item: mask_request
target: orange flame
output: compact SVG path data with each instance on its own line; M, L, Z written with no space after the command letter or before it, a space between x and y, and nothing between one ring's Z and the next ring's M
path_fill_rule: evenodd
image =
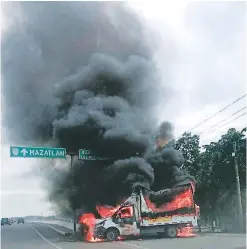
M97 238L94 237L94 232L96 221L96 217L91 213L86 213L81 216L79 222L84 228L85 239L89 242L100 242L104 240ZM119 207L113 207L99 206L99 204L96 208L98 212L102 218L106 218L111 216L116 212Z
M168 203L164 204L159 207L156 207L154 203L153 203L147 198L145 198L148 208L150 208L152 211L157 212L171 211L184 207L192 207L194 203L193 200L193 193L191 189L189 187L189 189L182 193L178 194L174 200Z
M92 243L95 239L94 238L94 230L96 222L96 220L95 216L91 213L86 213L86 214L81 215L79 223L82 224L83 224L84 229L85 239L88 241L92 241Z
M101 206L97 205L96 208L101 217L104 218L110 217L117 211L120 206L115 207L111 207Z
M178 233L177 236L180 237L193 237L197 235L194 233L193 232L193 228L190 226L186 227L184 227L180 229L178 229Z

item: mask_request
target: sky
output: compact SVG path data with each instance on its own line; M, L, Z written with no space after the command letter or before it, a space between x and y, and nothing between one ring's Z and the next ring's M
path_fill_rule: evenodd
M246 20L246 4L242 2L225 2L221 1L215 2L211 1L205 2L174 1L161 8L157 1L152 4L147 3L143 4L140 1L132 3L135 8L140 9L142 14L154 23L159 33L163 35L163 43L173 43L173 51L166 51L164 45L161 49L157 58L159 65L164 65L167 61L167 56L171 56L171 71L170 82L168 82L172 87L173 93L167 103L163 105L164 111L160 115L160 120L168 119L175 124L176 136L179 137L184 131L188 131L199 123L245 94L246 90L245 84L246 80L246 25L243 24ZM211 141L216 140L224 133L233 126L240 129L246 125L246 115L227 125L211 127L225 119L244 107L246 103L246 97L223 112L192 131L192 133L201 134L201 144L206 144ZM239 115L243 114L247 110L243 110L231 118L227 119L223 124L227 123ZM151 5L156 5L152 9ZM213 132L214 128L218 130Z
M243 2L220 2L158 1L130 1L129 4L139 12L145 18L147 23L154 28L160 37L160 47L155 57L158 66L164 73L164 83L170 86L172 93L169 99L164 99L160 107L159 120L171 120L175 126L176 136L179 137L183 132L188 130L245 94L246 70L246 27L244 27L246 9ZM52 213L50 204L46 199L46 192L42 188L40 179L30 173L35 167L36 159L13 159L9 157L9 145L3 145L1 149L1 216L47 215ZM227 118L246 105L246 97L226 110L192 131L194 133L201 133L201 143L205 144L218 139L228 128L235 127L241 130L246 124L246 115L222 127L215 126L212 130L210 127ZM226 120L226 123L246 111L242 110L237 115ZM212 132L216 127L216 131Z

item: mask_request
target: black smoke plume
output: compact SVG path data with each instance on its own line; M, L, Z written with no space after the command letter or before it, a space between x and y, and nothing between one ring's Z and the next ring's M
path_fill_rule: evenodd
M191 182L195 183L195 178L189 174L186 170L182 169L184 158L181 152L178 151L173 147L175 143L174 139L174 134L173 132L174 128L172 124L168 122L163 122L159 127L156 138L163 139L166 143L165 147L160 148L147 152L145 156L146 161L153 167L154 171L154 178L155 180L152 186L152 190L155 191L150 193L150 200L158 206L170 201L175 198L177 194L183 192Z
M152 144L152 132L156 122L154 110L161 97L166 98L166 89L163 89L153 57L157 43L152 32L142 24L142 20L122 2L6 2L1 5L5 14L6 26L2 37L2 78L3 112L2 125L4 129L3 141L25 145L47 145L67 148L68 152L76 153L80 149L89 149L95 154L108 159L99 161L82 161L75 157L71 168L68 160L65 168L61 160L54 163L49 161L42 162L41 173L45 177L50 200L56 203L62 211L81 208L85 211L93 211L97 204L115 205L122 197L128 196L136 186L157 189L175 184L183 177L179 168L180 161L173 162L177 156L174 151L168 150L144 157ZM164 161L166 166L160 166Z

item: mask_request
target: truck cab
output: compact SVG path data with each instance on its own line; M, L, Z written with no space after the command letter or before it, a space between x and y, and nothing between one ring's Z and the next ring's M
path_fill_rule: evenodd
M138 228L137 219L137 218L134 214L135 206L133 205L126 205L128 206L123 206L118 209L113 216L109 217L105 219L98 219L95 226L95 235L94 233L95 238L99 238L109 240L107 241L112 241L116 240L121 236L140 235L140 228Z

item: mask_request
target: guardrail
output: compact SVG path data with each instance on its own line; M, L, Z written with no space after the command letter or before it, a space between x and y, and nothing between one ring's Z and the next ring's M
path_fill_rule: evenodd
M72 219L66 218L62 219L64 218L56 218L51 220L56 220L65 222L70 223L74 223L74 220Z
M37 220L37 222L41 223L58 225L64 227L65 227L72 230L73 232L73 228L74 222L72 219L68 219L57 218L53 219L47 219ZM76 230L79 230L80 224L77 223L76 226Z

